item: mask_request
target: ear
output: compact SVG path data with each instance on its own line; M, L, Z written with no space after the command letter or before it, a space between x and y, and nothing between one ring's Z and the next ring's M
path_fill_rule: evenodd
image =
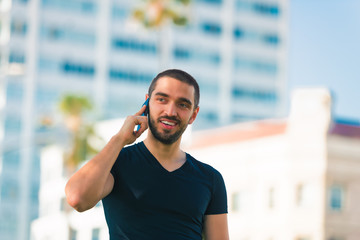
M192 124L195 120L199 111L199 105L193 112L192 116L190 117L189 124Z
M147 93L145 96L145 100L146 100L150 97L149 96Z

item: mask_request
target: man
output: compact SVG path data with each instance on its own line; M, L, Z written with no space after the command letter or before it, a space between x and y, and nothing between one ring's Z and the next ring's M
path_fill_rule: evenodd
M127 117L119 132L114 135L101 152L100 152L72 176L68 182L65 189L68 203L78 211L82 212L95 206L98 201L102 200L111 240L202 240L202 233L206 240L229 240L227 221L227 203L225 186L221 174L209 165L202 163L180 149L180 143L182 134L188 125L193 123L199 111L199 87L194 78L184 71L171 69L158 74L151 83L146 99L149 99L148 116L142 116L147 106L142 107L135 115ZM130 146L124 147L132 143L149 127L147 138L142 142ZM133 131L137 125L141 125L138 131Z

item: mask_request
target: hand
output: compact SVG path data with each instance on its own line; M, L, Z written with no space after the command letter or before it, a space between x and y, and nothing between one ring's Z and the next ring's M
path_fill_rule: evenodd
M145 111L146 107L144 104L140 110L140 111L133 115L127 117L122 127L118 133L118 134L124 143L125 145L132 144L137 138L141 136L141 135L148 127L148 123L147 116L141 116L144 111ZM134 131L134 130L137 125L140 125L140 129L138 131Z

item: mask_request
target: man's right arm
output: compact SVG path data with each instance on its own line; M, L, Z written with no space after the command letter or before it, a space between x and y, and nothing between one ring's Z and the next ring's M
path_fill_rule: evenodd
M114 179L110 171L123 147L134 142L147 128L147 117L140 116L145 109L145 105L139 112L132 116L127 117L122 127L118 133L112 137L103 149L72 176L67 183L65 189L66 198L68 203L79 212L85 211L95 206L99 201L105 197L112 191L114 183ZM140 123L140 131L134 132L134 127Z

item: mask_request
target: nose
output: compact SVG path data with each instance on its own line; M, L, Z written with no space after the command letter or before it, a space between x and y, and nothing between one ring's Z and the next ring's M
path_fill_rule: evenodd
M165 112L168 116L176 116L176 107L175 103L170 103L172 102L168 103L166 107Z

